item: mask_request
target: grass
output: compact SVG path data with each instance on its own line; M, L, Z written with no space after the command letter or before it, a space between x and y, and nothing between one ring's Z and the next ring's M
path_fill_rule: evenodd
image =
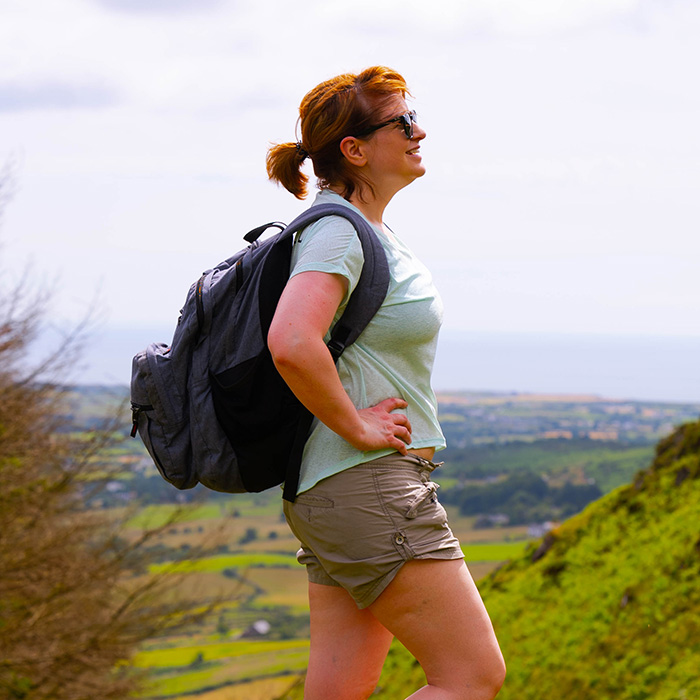
M258 595L255 602L258 606L265 607L283 606L290 609L292 613L300 613L308 611L308 581L305 567L296 564L292 569L287 568L283 570L271 568L251 568L244 572L244 580L265 591Z
M519 542L510 542L479 544L472 544L462 545L462 551L464 552L467 563L498 563L518 557L524 552L529 543L521 541Z
M143 652L136 658L142 668L149 668L155 675L144 697L162 698L169 697L180 697L184 694L209 690L228 685L273 676L302 672L308 661L308 640L291 640L278 642L256 641L244 641L229 643L205 644L177 649L157 650Z
M126 527L134 529L159 528L168 523L178 511L177 523L218 518L225 514L225 507L218 503L210 502L184 509L180 506L168 504L158 505L149 505L143 508L127 522Z
M210 572L220 572L226 569L248 569L254 567L269 567L282 568L296 566L296 559L293 553L240 553L238 554L229 554L184 561L175 563L169 562L151 565L148 570L152 573L158 573L170 570L179 573Z
M292 650L307 650L309 644L307 640L254 641L247 640L228 642L205 642L181 647L148 649L140 652L134 657L134 666L141 668L167 669L189 666L201 654L201 662L209 662L249 655L274 653Z
M223 687L218 689L193 695L180 696L180 700L268 700L283 697L291 687L303 682L303 676L299 674L288 674L272 678L265 678Z

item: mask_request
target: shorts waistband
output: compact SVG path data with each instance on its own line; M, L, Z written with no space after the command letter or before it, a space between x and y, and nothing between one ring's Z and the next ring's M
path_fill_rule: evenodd
M358 468L371 469L381 467L393 467L400 468L411 467L431 472L445 463L443 462L434 462L410 453L404 456L397 452L357 465L352 468Z

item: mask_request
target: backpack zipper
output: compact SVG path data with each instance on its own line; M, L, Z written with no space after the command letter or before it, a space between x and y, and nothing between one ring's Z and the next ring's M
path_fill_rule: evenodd
M143 405L132 402L131 404L132 412L132 428L130 434L132 438L136 437L138 430L138 420L141 413L149 410L153 410L153 405Z
M143 405L132 402L132 424L131 437L135 439L138 429L138 418L141 413L145 413L147 423L146 428L148 436L148 441L151 446L151 456L155 465L163 478L167 481L173 483L167 476L162 464L152 447L153 442L151 438L151 418L146 413L154 408L152 405Z

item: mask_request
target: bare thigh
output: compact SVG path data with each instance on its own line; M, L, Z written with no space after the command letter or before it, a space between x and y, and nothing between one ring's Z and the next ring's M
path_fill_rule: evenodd
M441 700L488 700L496 696L504 680L505 667L490 619L468 569L462 560L414 560L405 564L392 582L369 609L385 628L392 632L417 659L425 672L428 685L410 697Z
M304 700L364 700L371 695L378 681L393 636L368 609L359 609L349 593L340 587L309 583L309 595L311 619L311 643L309 664L305 686Z

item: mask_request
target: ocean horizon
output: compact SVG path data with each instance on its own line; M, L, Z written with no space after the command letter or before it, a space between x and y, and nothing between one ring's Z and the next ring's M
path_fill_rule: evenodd
M700 403L700 336L661 336L641 335L468 332L442 330L433 375L433 388L441 393L467 391L594 395L609 399L688 403ZM153 341L170 342L174 327L155 326L151 328L105 326L93 331L86 343L81 361L67 381L78 384L129 385L132 356Z
M438 392L462 389L526 393L589 394L612 399L689 403L700 403L700 336L673 336L590 334L452 332L448 331L441 336L433 378L433 386Z

